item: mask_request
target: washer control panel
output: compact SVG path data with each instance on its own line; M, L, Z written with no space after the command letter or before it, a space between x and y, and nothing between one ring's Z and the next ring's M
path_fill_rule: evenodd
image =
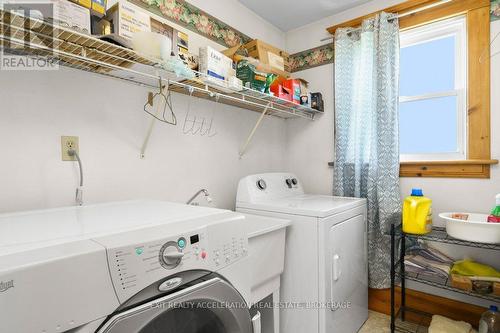
M108 249L108 262L114 287L121 303L149 285L164 278L180 271L195 269L202 269L212 271L216 271L247 255L248 239L240 223L232 220L231 221L205 226L189 232L153 241ZM140 239L140 230L134 238ZM162 234L159 227L158 235ZM165 225L161 228L165 231Z

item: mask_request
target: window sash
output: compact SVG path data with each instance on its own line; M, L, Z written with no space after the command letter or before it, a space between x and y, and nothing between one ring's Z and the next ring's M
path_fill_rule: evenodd
M455 55L455 89L447 91L435 92L413 96L400 96L399 101L401 103L445 97L452 96L457 96L457 151L453 152L410 154L400 154L400 161L425 161L448 160L465 160L467 157L467 93L466 89L467 85L467 34L466 19L463 15L455 18L445 20L404 31L400 33L401 45L400 47L403 48L444 38L454 36L456 40Z

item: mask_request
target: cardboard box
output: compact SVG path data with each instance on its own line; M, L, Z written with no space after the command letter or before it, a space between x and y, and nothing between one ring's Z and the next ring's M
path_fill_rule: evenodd
M284 87L284 83L286 82L286 78L282 77L277 77L271 85L270 90L274 95L276 97L292 102L293 99L291 90L288 88Z
M262 63L266 64L279 71L284 72L285 70L285 60L284 55L288 58L288 54L281 50L275 47L260 40L256 39L252 41L243 45L243 46L248 52L250 56L260 60Z
M142 11L136 7L124 1L120 1L108 10L106 16L107 20L111 23L113 32L121 37L131 40L134 33L139 32L151 32L151 20L150 15Z
M65 28L69 28L76 31L86 34L91 34L91 22L90 11L89 9L76 4L72 2L66 1L51 0L50 3L54 5L53 17L45 18L49 21L54 24Z
M177 31L177 44L179 47L183 47L187 49L189 49L189 38L188 34L185 33L180 31Z
M207 75L208 79L213 79L214 82L221 81L225 81L228 77L228 73L232 67L232 60L220 52L216 50L209 46L200 48L199 65L199 71Z
M292 98L292 102L300 105L301 98L300 81L297 79L289 79L283 82L283 87L289 90Z
M99 17L103 17L106 13L107 0L69 0L81 6L82 6L91 10L91 14Z
M451 286L455 288L467 291L472 291L472 283L471 279L467 277L454 274L451 274Z
M273 87L272 85L271 90L271 91L274 95L274 96L291 102L292 100L292 95L291 91L287 88L283 87L284 86L280 84L278 85Z
M236 46L222 51L223 54L229 57L236 63L242 60L247 60L257 67L256 69L263 72L275 74L279 76L286 77L284 78L290 77L290 73L285 71L280 70L270 65L265 63L254 57L250 57L248 52L243 45L239 45L241 46Z

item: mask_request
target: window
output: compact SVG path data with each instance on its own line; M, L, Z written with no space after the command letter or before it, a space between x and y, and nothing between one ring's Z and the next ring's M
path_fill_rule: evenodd
M490 165L498 164L498 160L491 159L490 88L490 0L409 0L384 9L385 12L400 13L399 23L401 31L401 132L400 144L401 150L400 177L409 177L490 178ZM364 19L371 17L376 13L372 13L331 27L327 29L333 35L338 27L359 27Z
M462 16L407 30L401 33L400 74L400 149L402 161L465 160L466 156L467 128L466 129L467 103L467 39L466 18Z

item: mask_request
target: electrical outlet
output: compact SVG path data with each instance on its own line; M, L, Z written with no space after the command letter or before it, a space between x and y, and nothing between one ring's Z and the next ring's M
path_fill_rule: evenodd
M72 150L71 149L75 150L78 155L79 153L79 137L75 136L61 136L61 148L62 160L65 161L76 161L76 157L68 155L68 150Z

